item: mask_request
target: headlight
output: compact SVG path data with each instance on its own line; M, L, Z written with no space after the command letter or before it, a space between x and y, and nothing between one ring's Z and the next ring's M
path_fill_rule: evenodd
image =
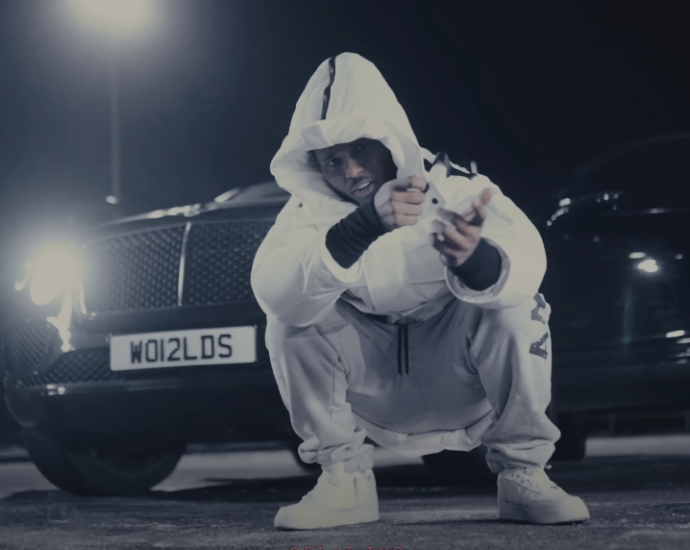
M15 281L15 290L20 291L24 290L28 283L33 269L33 265L31 261L25 263L17 275Z
M659 271L659 267L655 259L648 259L641 262L637 265L637 268L645 272L650 273L655 273Z
M52 243L41 248L20 272L15 283L15 288L20 291L28 284L30 297L36 305L45 305L54 300L72 286L78 279L81 267L81 260L78 250L72 245L61 243Z

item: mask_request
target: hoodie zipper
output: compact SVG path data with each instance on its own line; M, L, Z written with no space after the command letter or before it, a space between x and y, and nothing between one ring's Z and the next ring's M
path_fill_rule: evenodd
M325 120L329 106L331 94L331 90L335 77L336 68L335 63L336 56L334 56L329 59L329 69L330 79L329 83L324 91L323 100L323 104L321 120Z

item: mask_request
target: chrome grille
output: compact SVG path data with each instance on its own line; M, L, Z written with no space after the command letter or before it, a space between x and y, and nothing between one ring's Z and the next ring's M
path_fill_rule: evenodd
M179 295L181 258L184 252L184 268L181 306L202 306L251 302L254 298L250 281L252 263L259 246L272 226L272 221L237 220L192 224L185 238L185 225L150 230L112 237L90 243L85 248L85 266L83 288L84 307L88 313L111 313L145 311L173 308L180 306Z
M83 288L84 304L87 311L103 313L140 311L170 308L178 305L179 269L185 226L180 226L151 230L114 237L90 243L85 247L85 264Z
M234 221L228 222L192 225L188 238L186 251L182 305L187 306L195 306L246 302L254 299L250 281L250 277L253 260L258 248L272 225L272 222L260 221Z

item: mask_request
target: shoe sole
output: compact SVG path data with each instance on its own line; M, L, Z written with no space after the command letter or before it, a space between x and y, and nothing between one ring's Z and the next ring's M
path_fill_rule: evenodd
M555 524L578 523L584 522L590 520L590 515L586 510L573 514L572 511L552 510L544 510L536 513L528 511L523 507L504 502L499 505L499 520L510 521L525 522L539 524Z
M299 525L292 525L282 524L279 522L275 522L274 526L279 529L284 530L310 530L358 524L367 523L378 521L378 517L359 520L359 519L343 521L341 514L336 518L330 518L326 521L321 521L312 523L306 522L302 523Z
M379 507L377 494L374 492L374 497L369 500L365 505L358 509L334 513L316 518L309 517L293 518L293 522L281 520L280 510L274 519L274 527L284 530L308 530L340 526L374 522L379 520Z
M298 523L281 522L277 516L274 525L275 527L283 530L310 530L324 528L374 522L379 520L379 514L377 510L374 515L363 513L358 514L353 517L348 518L346 513L339 513L327 516L322 516L316 520L310 521L311 518L304 518Z

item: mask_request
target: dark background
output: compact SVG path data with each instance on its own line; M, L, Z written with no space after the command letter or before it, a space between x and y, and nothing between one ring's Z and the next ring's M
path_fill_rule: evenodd
M156 25L141 36L123 43L120 54L122 181L124 199L131 213L209 200L234 186L270 179L269 163L285 135L296 100L319 62L344 50L358 53L376 63L404 106L421 144L434 152L445 149L456 162L471 159L530 215L536 213L545 198L579 165L615 147L640 138L690 130L688 59L690 44L682 3L581 1L518 2L514 0L464 2L356 0L160 0ZM0 284L7 290L30 248L61 231L69 217L78 216L83 202L103 202L110 191L108 53L103 39L73 23L60 0L0 0Z

